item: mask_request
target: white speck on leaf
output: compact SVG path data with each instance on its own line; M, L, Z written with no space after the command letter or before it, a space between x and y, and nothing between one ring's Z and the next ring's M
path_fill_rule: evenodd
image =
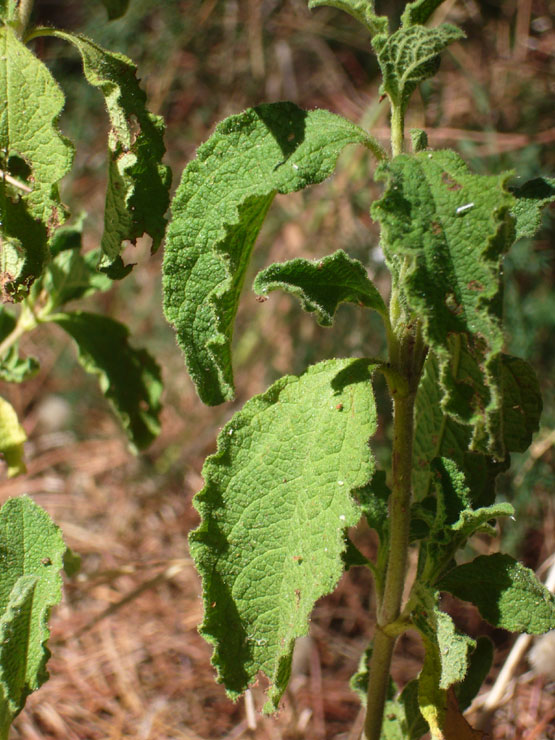
M455 212L456 215L460 215L470 210L476 205L472 202L467 204L466 204L457 208Z

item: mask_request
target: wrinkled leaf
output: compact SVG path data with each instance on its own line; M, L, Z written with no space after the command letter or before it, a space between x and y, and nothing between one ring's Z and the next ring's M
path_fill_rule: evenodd
M230 421L219 434L217 453L207 459L203 472L206 484L194 501L203 521L190 537L190 550L203 580L205 614L200 633L215 646L212 662L231 697L242 694L261 669L271 680L267 710L275 709L288 682L294 640L308 631L308 618L316 600L333 589L343 570L344 529L357 523L361 512L350 494L371 478L373 463L367 441L376 429L376 415L368 366L354 360L332 360L310 367L301 377L282 377L267 392L250 400Z
M425 24L429 19L437 8L445 1L443 0L416 0L413 2L409 2L406 6L401 18L402 26L409 26L417 24Z
M440 381L446 392L441 403L472 427L473 433L470 448L496 456L501 459L505 456L500 425L500 410L502 401L500 356L503 348L503 336L499 315L501 258L512 242L513 232L509 210L514 200L504 187L508 175L480 176L471 174L457 154L448 150L397 156L392 162L380 166L377 176L387 179L387 189L381 200L372 205L372 215L382 223L382 246L405 310L407 323L416 318L421 322L425 339L440 361ZM404 277L399 285L401 265ZM483 388L488 392L484 403Z
M346 12L352 16L363 25L365 26L372 36L378 34L387 34L389 25L387 16L381 16L376 14L373 0L309 0L308 7L311 9L324 6L328 6L337 8Z
M146 97L136 78L136 66L124 55L105 50L84 36L54 30L42 29L73 44L81 54L84 74L88 82L99 89L104 96L111 125L108 141L109 155L109 172L104 221L104 231L101 244L104 255L102 266L107 268L119 258L125 239L133 242L145 233L152 237L152 252L158 248L164 235L166 222L164 215L168 207L171 169L161 163L165 152L163 140L164 126L163 119L148 112L146 108Z
M476 557L472 562L458 566L444 576L437 587L477 606L483 618L493 625L515 632L525 632L529 634L542 634L555 628L555 596L542 584L538 580L533 572L508 555L497 553L492 555Z
M129 4L129 0L100 0L103 4L107 11L109 20L114 20L123 16L126 12L128 8Z
M383 156L382 150L372 137L345 119L323 110L304 111L290 102L258 106L220 122L211 138L198 149L196 158L186 168L172 205L172 220L169 228L164 260L164 309L166 317L176 328L178 341L185 353L189 372L203 402L214 405L233 398L233 382L230 347L235 314L251 251L267 211L276 193L292 192L323 180L332 174L339 154L347 144L358 143L367 146L378 156Z
M0 396L0 451L7 465L9 478L26 472L26 468L24 460L24 452L23 445L27 438L25 432L19 422L16 412L10 403Z
M516 238L533 237L541 227L541 212L546 205L555 202L555 178L536 178L511 191L516 199L512 212L516 220Z
M0 512L0 714L4 731L23 707L27 696L42 685L48 677L46 666L50 653L45 644L50 636L47 622L52 606L58 603L61 597L61 578L59 574L63 566L65 547L60 530L52 521L46 512L39 507L29 498L24 496L6 501Z
M80 311L69 313L58 313L51 320L67 332L76 342L79 361L86 371L98 376L100 388L117 413L132 444L140 449L147 447L159 433L160 398L162 386L159 366L147 351L131 347L128 340L129 330L122 324L108 317Z
M435 75L439 68L441 51L451 43L464 37L463 31L450 24L443 24L433 29L418 25L401 28L390 36L378 35L372 41L383 76L383 80L380 91L389 97L393 105L404 113L413 92L421 82Z
M347 256L341 249L333 254L315 261L298 258L282 263L272 264L257 275L253 285L255 292L262 295L279 288L298 297L304 310L316 313L318 322L324 326L332 326L335 311L341 303L349 302L375 310L383 316L387 316L388 312L381 296L368 277L366 270L360 262Z

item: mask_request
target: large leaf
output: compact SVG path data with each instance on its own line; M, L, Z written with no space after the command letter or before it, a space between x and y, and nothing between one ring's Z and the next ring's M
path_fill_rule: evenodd
M27 438L26 434L19 422L16 412L11 404L0 396L0 451L8 467L8 477L12 477L19 474L26 472L26 467L24 461L24 454L23 445Z
M207 484L194 501L202 517L201 526L190 535L190 550L203 579L205 614L201 632L215 646L213 662L231 697L240 695L262 670L271 680L267 708L275 708L288 682L294 640L308 631L308 619L315 601L333 589L343 570L344 530L358 522L361 513L350 493L370 480L373 464L367 441L376 429L376 416L368 364L352 360L331 360L312 366L301 377L287 376L276 382L267 392L250 400L225 426L219 436L217 453L207 459L203 472Z
M527 237L533 237L541 226L541 212L546 205L555 201L555 178L536 178L511 191L517 200L512 211L516 219L516 238Z
M35 57L19 39L10 25L1 25L0 30L0 168L5 175L0 176L0 238L3 243L1 265L3 290L16 299L41 272L47 258L46 242L48 237L65 218L65 211L59 196L58 183L71 167L73 152L72 145L57 130L57 121L64 104L63 93L44 64ZM33 105L28 101L41 101Z
M513 232L509 211L514 201L504 188L508 175L480 176L471 174L457 154L449 150L397 156L392 162L380 166L378 176L387 180L387 189L381 200L373 204L372 215L382 223L382 246L406 315L406 323L416 319L421 323L425 340L439 358L442 384L446 392L442 403L472 427L473 435L469 448L505 457L499 420L502 400L500 357L503 345L503 336L499 319L501 258L512 242ZM461 384L456 382L462 360L466 363ZM482 386L486 389L487 399L483 398ZM403 278L398 278L402 266Z
M341 303L348 302L375 310L383 316L387 316L387 309L380 294L368 277L366 270L358 260L350 258L341 249L333 254L315 261L298 258L282 263L272 264L257 275L253 286L256 293L263 294L277 289L281 289L298 297L304 310L316 313L318 322L324 326L332 326L335 311Z
M555 628L555 596L542 584L538 580L533 572L508 555L497 553L486 556L479 556L469 563L458 566L444 576L437 587L477 606L483 618L493 625L515 632L525 632L529 634L541 634Z
M133 445L140 449L147 447L159 433L160 398L162 387L159 366L146 350L132 348L128 341L129 331L124 325L108 317L81 311L55 314L51 319L69 334L77 344L79 360L85 370L98 376L101 389L116 411Z
M379 34L387 34L389 25L387 16L375 14L374 0L309 0L308 7L311 9L324 6L334 7L345 11L366 27L372 36Z
M124 240L134 241L145 233L152 237L152 252L157 249L164 235L166 222L164 216L169 204L168 192L171 182L171 169L161 163L165 150L163 140L164 126L163 119L148 112L146 108L146 97L136 77L136 66L124 55L105 50L84 36L56 30L42 29L43 33L49 33L73 44L81 54L85 77L90 84L100 89L104 96L111 125L108 141L110 160L103 235L101 245L104 253L103 268L118 263Z
M185 353L188 368L202 400L209 404L216 404L233 398L233 380L230 348L235 314L251 251L267 211L276 193L288 193L322 181L332 173L340 153L347 144L358 143L367 146L378 156L384 156L379 146L366 132L342 118L323 110L304 111L291 103L277 103L259 106L229 118L219 124L211 138L198 149L197 156L186 168L172 205L172 220L169 228L164 261L164 308L166 317L176 328L179 343Z
M46 666L50 653L46 645L49 636L48 619L52 606L60 601L62 580L59 573L63 566L63 559L66 548L60 531L45 512L28 497L9 499L0 510L0 555L2 562L0 579L0 737L7 737L7 730L13 719L22 709L27 696L42 685L48 676Z
M463 31L450 24L443 24L432 29L419 25L402 27L390 36L378 35L372 41L383 76L381 92L389 97L393 106L404 112L411 96L418 84L437 73L440 62L440 52L452 42L464 37Z

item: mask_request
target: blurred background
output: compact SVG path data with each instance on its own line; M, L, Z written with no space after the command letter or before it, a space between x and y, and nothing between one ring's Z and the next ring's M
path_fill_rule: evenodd
M126 250L125 259L138 265L111 293L81 303L128 323L136 345L146 346L162 365L165 387L162 434L147 452L135 458L93 379L82 371L62 333L48 326L24 339L23 351L41 359L41 373L19 387L3 385L0 391L14 404L27 431L28 474L14 480L0 479L0 500L27 492L49 511L83 561L81 573L67 582L63 603L53 613L49 683L29 699L12 736L28 740L209 740L213 738L355 740L360 703L347 685L372 630L373 587L367 573L350 571L335 593L317 603L309 635L297 651L292 682L278 718L261 718L264 682L253 688L254 720L242 700L233 705L214 681L209 648L195 631L202 617L199 581L188 559L187 534L198 522L190 500L203 484L200 473L204 456L214 451L218 428L249 398L284 373L303 371L308 364L336 355L382 355L385 341L372 314L343 305L332 330L320 328L291 298L274 293L262 304L246 289L237 320L235 343L236 402L210 410L200 404L161 310L161 250L152 257L147 239ZM36 0L34 21L80 32L134 59L153 111L166 117L168 157L177 187L181 171L220 118L261 102L289 99L307 108L325 107L366 127L386 146L388 141L387 102L379 102L377 68L365 32L350 16L330 8L308 12L306 0L132 0L125 18L109 23L101 1ZM524 179L553 172L555 161L555 0L445 0L432 20L461 24L468 38L444 52L441 71L415 94L406 126L426 129L432 148L455 147L477 173L513 170ZM496 540L476 538L467 555L493 551L501 547L535 570L555 552L554 359L555 353L554 220L547 212L538 239L519 241L505 261L506 351L527 358L537 369L544 396L543 424L527 454L514 455L512 470L498 481L499 494L517 507L516 520L504 523ZM247 283L265 264L298 256L319 257L341 248L362 261L385 296L389 283L378 243L378 232L367 211L382 187L371 182L374 163L367 152L350 147L342 156L334 178L303 193L277 198L259 239ZM40 38L32 46L58 79L68 99L60 127L77 145L74 171L62 182L62 194L75 216L86 209L85 246L97 247L102 227L106 165L107 121L101 96L83 80L78 56L59 40ZM555 737L553 694L555 677L534 670L523 660L506 703L493 715L492 737L530 740ZM512 635L489 628L469 606L445 603L460 625L473 635L488 634L498 647L491 684L513 643ZM401 686L418 673L423 655L419 641L411 633L399 640L393 673ZM372 446L379 461L388 463L390 407L378 384L380 431ZM405 2L376 2L377 9L398 19Z

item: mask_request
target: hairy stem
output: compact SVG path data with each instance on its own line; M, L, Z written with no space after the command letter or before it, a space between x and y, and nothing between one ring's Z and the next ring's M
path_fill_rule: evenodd
M404 146L404 112L400 104L399 106L392 104L391 113L391 136L392 156L395 157L403 152Z

